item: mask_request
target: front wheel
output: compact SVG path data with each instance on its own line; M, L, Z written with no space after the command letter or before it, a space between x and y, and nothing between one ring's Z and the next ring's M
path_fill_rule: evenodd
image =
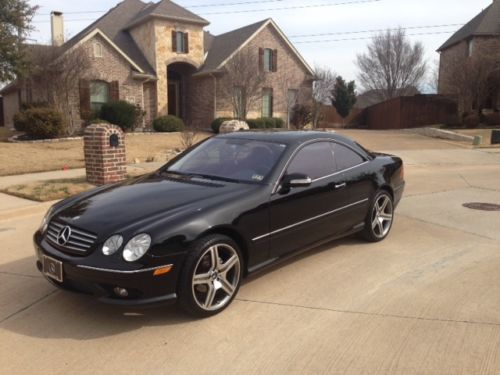
M386 238L390 231L392 226L394 215L394 209L392 196L386 191L382 190L376 194L373 200L369 211L365 220L365 227L361 234L364 239L370 242L378 242Z
M242 271L241 253L237 245L231 238L221 235L210 235L195 242L187 256L179 282L179 301L182 308L191 314L200 317L206 317L214 315L225 309L233 300L240 286Z

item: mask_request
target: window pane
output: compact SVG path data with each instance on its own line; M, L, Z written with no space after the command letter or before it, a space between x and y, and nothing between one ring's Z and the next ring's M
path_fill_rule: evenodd
M346 147L339 144L334 144L333 147L334 155L337 171L339 171L356 166L364 162L363 158L355 152Z
M272 69L272 50L270 49L265 49L264 52L264 70L267 71L271 71Z
M287 170L287 174L298 173L308 175L312 180L334 173L334 164L332 150L329 142L316 142L301 149L294 157Z
M176 32L176 36L177 52L185 52L184 43L184 33L180 32Z
M271 108L272 92L269 90L264 90L263 93L262 113L262 117L272 117Z
M102 104L109 102L109 85L105 82L90 82L90 94L91 110L95 111L99 110L102 106Z

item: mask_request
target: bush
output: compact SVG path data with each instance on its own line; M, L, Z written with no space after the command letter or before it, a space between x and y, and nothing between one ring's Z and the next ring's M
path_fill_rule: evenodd
M144 114L140 107L129 103L125 101L116 101L114 102L106 103L100 109L98 117L101 119L118 126L124 131L133 130L139 122Z
M17 131L22 132L24 132L26 128L26 117L24 111L23 111L16 113L13 118L14 127Z
M54 109L49 107L34 107L21 112L16 115L17 121L16 130L21 127L28 137L39 139L55 138L63 134L65 126L61 113Z
M283 128L284 126L284 122L285 121L280 118L274 117L260 117L262 118L252 119L247 119L246 121L249 126L250 129L266 129Z
M172 115L163 116L156 118L153 122L153 127L155 131L160 132L178 132L183 131L184 127L184 123L181 119L177 117Z
M468 128L477 128L480 122L480 118L478 114L468 114L464 116L463 121L464 125Z
M484 123L489 126L491 126L500 125L500 113L498 113L494 113L485 114L484 117Z
M274 128L284 128L285 124L285 121L281 118L275 117L271 118L274 120Z
M220 126L221 126L223 122L233 120L233 118L225 117L220 117L215 119L214 119L211 124L211 127L214 133L218 134L219 132Z
M301 104L296 104L292 109L292 114L290 122L293 124L296 129L303 129L311 120L311 110L310 106Z
M250 129L264 129L266 124L262 117L257 119L247 119L246 121Z

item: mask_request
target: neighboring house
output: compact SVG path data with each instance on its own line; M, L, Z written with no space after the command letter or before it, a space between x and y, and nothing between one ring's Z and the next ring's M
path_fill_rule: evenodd
M139 0L124 0L67 42L63 43L62 13L52 12L52 42L62 53L83 45L90 58L91 66L89 73L77 82L69 98L72 108L70 112L75 124L83 124L82 116L89 111L96 110L104 103L112 100L121 99L138 105L146 111L145 124L149 127L154 117L170 114L183 118L186 123L207 128L213 118L234 115L228 98L221 97L220 81L224 79L224 66L237 52L245 50L259 55L260 69L266 71L266 80L262 88L262 98L249 112L249 117L274 116L286 118L287 112L286 98L292 93L300 93L298 101L310 100L312 93L313 71L274 22L268 19L215 37L203 29L209 24L206 20L168 0L146 4ZM15 81L0 92L4 96L6 125L12 125L12 117L19 109L21 103L38 100L37 88ZM287 90L281 88L280 74L285 68L292 79Z
M485 56L491 58L496 55L496 63L500 65L500 0L493 0L493 3L480 13L448 39L438 50L440 59L438 93L445 95L462 95L454 89L457 79L457 66L459 71L465 66L467 61L471 61L472 58L477 57L479 61ZM484 104L485 108L496 109L500 109L500 91L497 83ZM475 106L473 98L470 105ZM472 108L462 108L466 111Z

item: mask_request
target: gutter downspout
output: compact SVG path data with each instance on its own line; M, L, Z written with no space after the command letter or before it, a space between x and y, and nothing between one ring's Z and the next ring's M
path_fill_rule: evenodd
M217 118L217 79L215 75L216 74L210 73L210 75L213 79L214 83L213 102L214 105L213 116L214 119Z

